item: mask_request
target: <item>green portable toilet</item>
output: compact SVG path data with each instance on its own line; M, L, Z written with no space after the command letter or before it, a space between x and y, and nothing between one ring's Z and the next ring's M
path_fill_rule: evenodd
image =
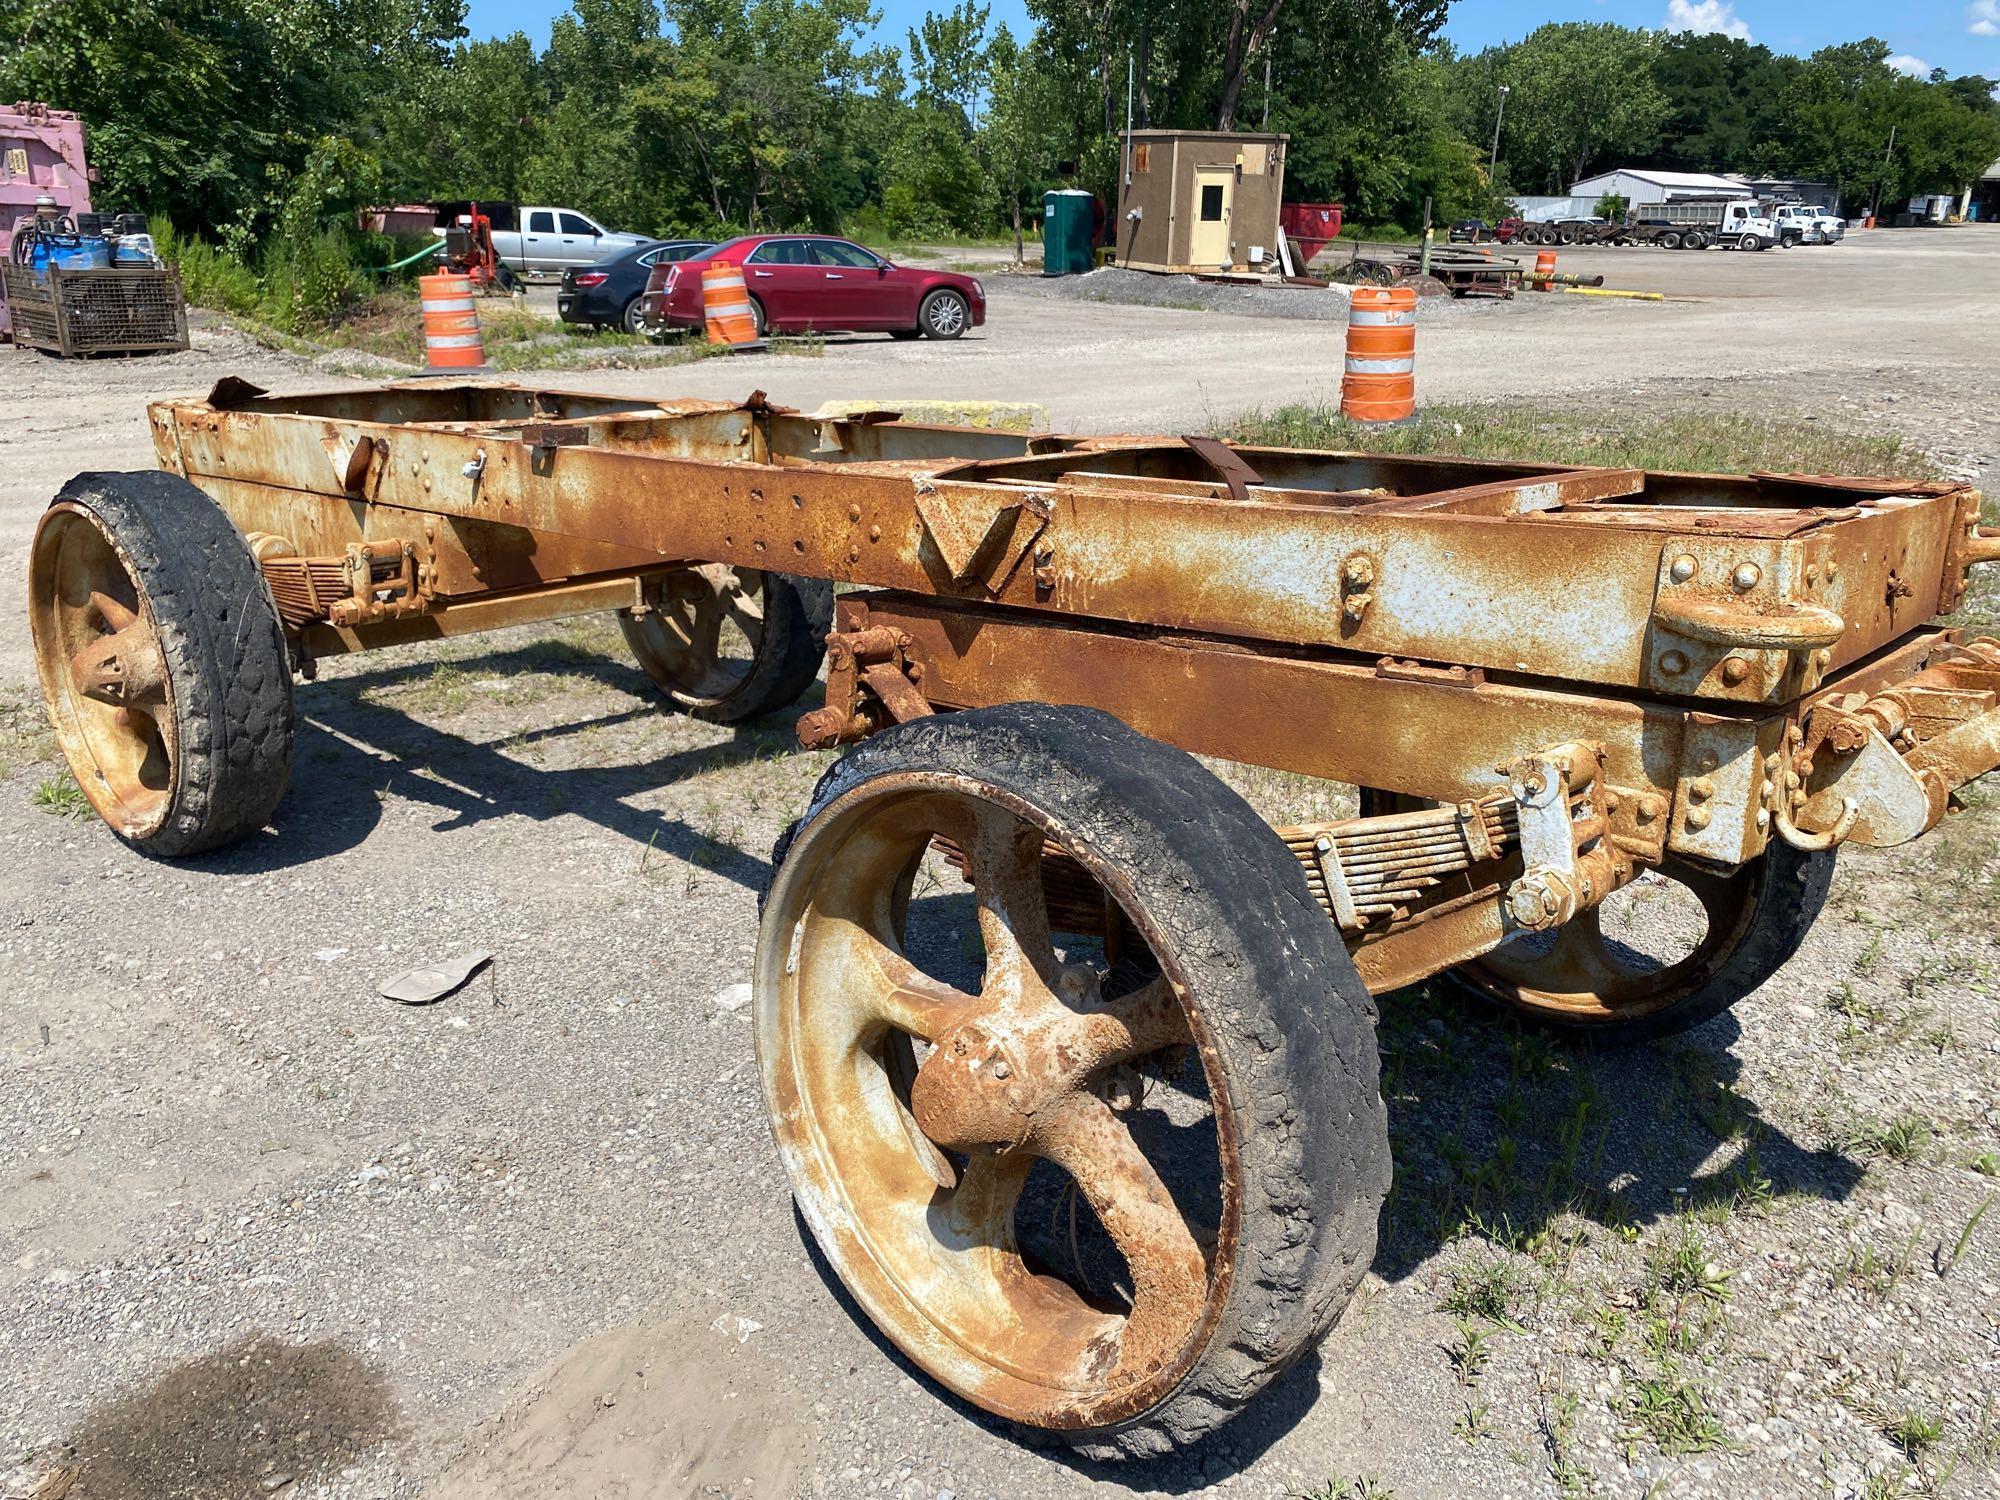
M1043 254L1043 275L1085 274L1093 269L1094 254L1093 243L1094 198L1089 192L1077 189L1047 191L1044 196Z

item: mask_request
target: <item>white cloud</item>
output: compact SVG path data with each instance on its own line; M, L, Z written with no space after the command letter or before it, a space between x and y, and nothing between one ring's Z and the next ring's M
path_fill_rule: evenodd
M1669 0L1664 28L1668 32L1718 33L1745 41L1752 40L1748 25L1736 15L1732 0ZM2000 0L1974 0L1973 9L2000 10Z
M1973 35L1988 37L2000 36L2000 0L1975 0L1965 8L1969 31Z
M1930 64L1922 59L1908 54L1898 54L1887 58L1887 65L1893 69L1920 80L1928 78L1932 69Z

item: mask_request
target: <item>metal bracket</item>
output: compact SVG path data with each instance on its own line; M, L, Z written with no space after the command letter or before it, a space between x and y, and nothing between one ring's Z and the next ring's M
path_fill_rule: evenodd
M1047 528L1053 510L1049 498L1038 491L997 495L990 487L939 486L920 480L915 484L915 505L926 535L955 585L979 579L989 593L999 593L1026 553Z
M1516 806L1523 874L1508 887L1503 903L1503 920L1509 928L1527 932L1544 931L1559 925L1601 898L1616 882L1622 860L1604 837L1609 825L1595 794L1602 768L1603 747L1570 743L1523 757L1503 768Z
M817 750L859 740L890 723L903 723L935 713L919 686L924 673L922 664L909 662L906 652L913 639L899 628L876 626L848 632L836 631L828 636L826 706L801 716L796 728L801 747Z

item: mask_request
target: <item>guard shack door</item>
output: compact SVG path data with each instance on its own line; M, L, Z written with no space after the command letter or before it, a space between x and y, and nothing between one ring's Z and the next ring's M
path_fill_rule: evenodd
M1196 217L1190 241L1190 262L1197 265L1228 266L1232 264L1230 221L1235 173L1232 166L1199 167L1196 172Z

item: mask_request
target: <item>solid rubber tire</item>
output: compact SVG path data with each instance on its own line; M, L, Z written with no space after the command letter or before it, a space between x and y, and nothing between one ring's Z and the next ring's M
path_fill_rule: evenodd
M719 699L703 702L684 694L650 668L641 625L626 611L619 611L619 625L639 664L662 695L693 718L723 726L744 722L795 704L818 677L833 619L834 595L830 581L765 572L765 648L758 653L751 668L738 685Z
M1017 703L923 719L879 733L832 766L817 785L804 818L781 838L773 858L774 880L795 837L829 802L872 778L913 769L974 777L1053 814L1066 835L1130 880L1136 903L1179 944L1173 951L1221 1060L1226 1096L1211 1101L1235 1119L1243 1195L1236 1271L1210 1341L1174 1390L1150 1410L1115 1424L1070 1431L1014 1426L1031 1441L1067 1444L1101 1460L1157 1456L1194 1442L1227 1421L1333 1326L1374 1257L1378 1215L1392 1175L1386 1116L1380 1093L1375 1007L1334 927L1309 893L1298 860L1245 801L1186 752L1144 736L1099 709Z
M270 589L243 536L211 497L181 476L156 471L79 473L55 497L97 515L135 577L167 663L176 746L173 787L167 815L152 835L125 840L145 853L171 858L191 855L233 843L268 825L289 781L294 727L293 681L289 653Z

